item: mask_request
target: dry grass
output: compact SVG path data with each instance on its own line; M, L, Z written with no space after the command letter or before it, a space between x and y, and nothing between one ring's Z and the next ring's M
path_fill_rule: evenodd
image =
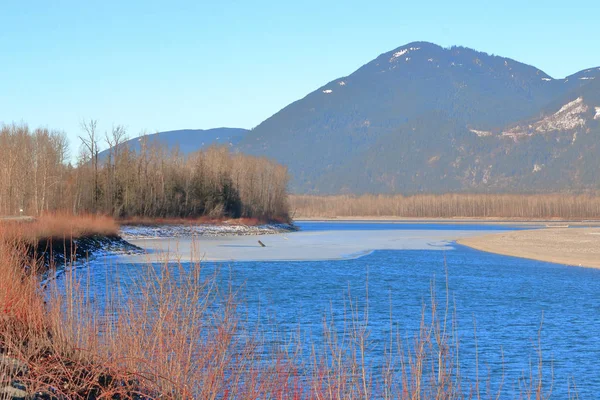
M66 239L75 239L94 235L107 236L113 236L118 234L118 226L114 220L108 217L87 215L75 216L65 213L53 213L29 220L11 220L0 223L0 235L6 239L10 238L14 240L23 241L27 243L34 243L40 240L46 240L54 238Z
M0 388L15 381L27 388L28 393L42 392L56 396L50 398L85 398L84 393L96 393L99 389L99 379L107 374L107 367L83 356L73 341L62 333L65 328L53 312L53 304L49 307L39 281L40 276L38 272L46 269L41 260L31 257L31 246L39 241L54 237L70 240L90 235L107 235L116 233L116 225L110 219L91 217L76 217L64 215L51 215L33 221L19 222L3 222L0 226L0 309L0 358L8 362L0 362ZM104 385L114 391L114 385Z
M548 220L555 219L600 219L600 196L555 194L549 195L454 194L442 195L418 195L405 197L400 195L328 196L316 196L298 195L290 196L291 211L295 218L310 217L328 218L333 217L393 217L416 218L503 218Z

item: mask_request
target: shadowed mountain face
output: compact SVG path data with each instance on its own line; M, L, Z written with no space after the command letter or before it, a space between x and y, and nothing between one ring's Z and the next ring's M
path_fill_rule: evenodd
M214 144L225 145L231 147L236 146L239 142L249 131L244 129L232 128L217 128L205 130L195 130L187 129L161 132L131 139L122 144L133 151L139 152L143 141L145 140L147 146L157 145L170 150L178 149L183 154L188 154L202 149ZM98 156L102 159L108 156L108 151L104 151Z
M278 112L251 131L223 128L204 131L189 130L165 132L147 136L148 143L156 142L171 148L178 146L183 153L199 150L213 143L226 144L237 151L271 158L289 167L292 192L325 194L340 193L378 193L505 192L587 191L600 189L600 146L600 68L587 69L562 79L554 79L535 67L462 47L443 48L427 42L414 42L381 55L348 76L335 79ZM140 149L138 138L128 142L131 149Z
M511 60L460 47L445 49L431 43L415 42L381 55L349 76L333 80L267 119L241 140L238 146L240 151L270 157L289 166L292 177L292 191L314 193L362 193L366 192L401 193L457 191L538 191L588 188L597 184L586 179L599 167L584 159L594 152L585 143L599 139L595 107L600 105L596 80L600 75L598 68L583 71L564 79L554 79L539 69ZM582 115L584 123L567 122L574 116L564 111L553 117L562 107L579 98L582 105L574 111L587 109ZM519 134L510 134L516 127L521 127ZM581 154L584 158L571 165Z

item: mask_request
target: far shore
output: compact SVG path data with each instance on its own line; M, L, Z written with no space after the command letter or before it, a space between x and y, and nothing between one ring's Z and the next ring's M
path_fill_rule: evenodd
M458 239L457 243L479 250L504 255L574 266L600 268L600 228L551 228L519 231L513 231Z
M532 219L518 218L496 217L464 217L442 218L403 217L395 216L350 216L328 217L316 217L294 216L294 222L306 221L315 222L333 222L337 221L342 222L354 221L359 222L373 221L378 222L398 222L421 223L465 224L492 224L523 225L550 226L550 227L562 225L577 226L600 226L600 219L586 220L568 220L556 218L557 219Z

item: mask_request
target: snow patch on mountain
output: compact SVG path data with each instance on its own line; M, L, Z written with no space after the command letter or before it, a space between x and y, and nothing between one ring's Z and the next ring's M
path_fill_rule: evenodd
M515 139L520 136L532 135L538 133L542 134L554 131L565 131L572 130L586 125L586 120L583 115L590 108L583 102L583 98L580 97L562 106L556 113L546 116L534 123L527 126L516 126L502 133L502 136L507 136Z
M600 107L595 107L595 111L596 113L594 117L594 120L596 120L600 119Z
M552 79L548 78L541 78L541 80L546 81L552 81Z
M397 52L393 54L389 61L390 62L395 62L393 61L400 57L401 57L411 51L416 51L420 49L420 47L409 47L411 48L404 49Z
M594 77L581 77L578 79L583 80L593 80L596 78Z
M557 130L571 130L585 125L586 121L582 116L582 114L588 111L588 106L583 102L583 98L581 96L575 100L564 105L560 110L553 114L542 119L542 120L535 124L535 131L537 132L544 133Z
M542 170L543 165L540 165L536 163L533 168L532 173L534 173L538 172Z
M337 83L341 86L345 86L346 84L346 82L345 81L341 81Z
M326 90L321 91L326 94L330 94L334 91L330 89L326 89Z
M409 51L408 49L404 49L400 51L393 54L392 58L389 60L392 61L396 58L400 57L405 54Z
M474 133L479 137L486 137L494 135L491 133L493 132L478 130L472 129L468 129L470 130L470 132Z

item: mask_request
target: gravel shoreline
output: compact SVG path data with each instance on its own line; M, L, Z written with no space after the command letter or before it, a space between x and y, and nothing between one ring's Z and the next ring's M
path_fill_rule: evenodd
M299 230L294 224L265 224L253 226L247 225L225 225L201 224L199 225L166 225L144 226L137 226L125 225L121 226L120 233L124 240L133 239L166 238L191 237L203 236L207 237L230 236L252 236L294 232Z

